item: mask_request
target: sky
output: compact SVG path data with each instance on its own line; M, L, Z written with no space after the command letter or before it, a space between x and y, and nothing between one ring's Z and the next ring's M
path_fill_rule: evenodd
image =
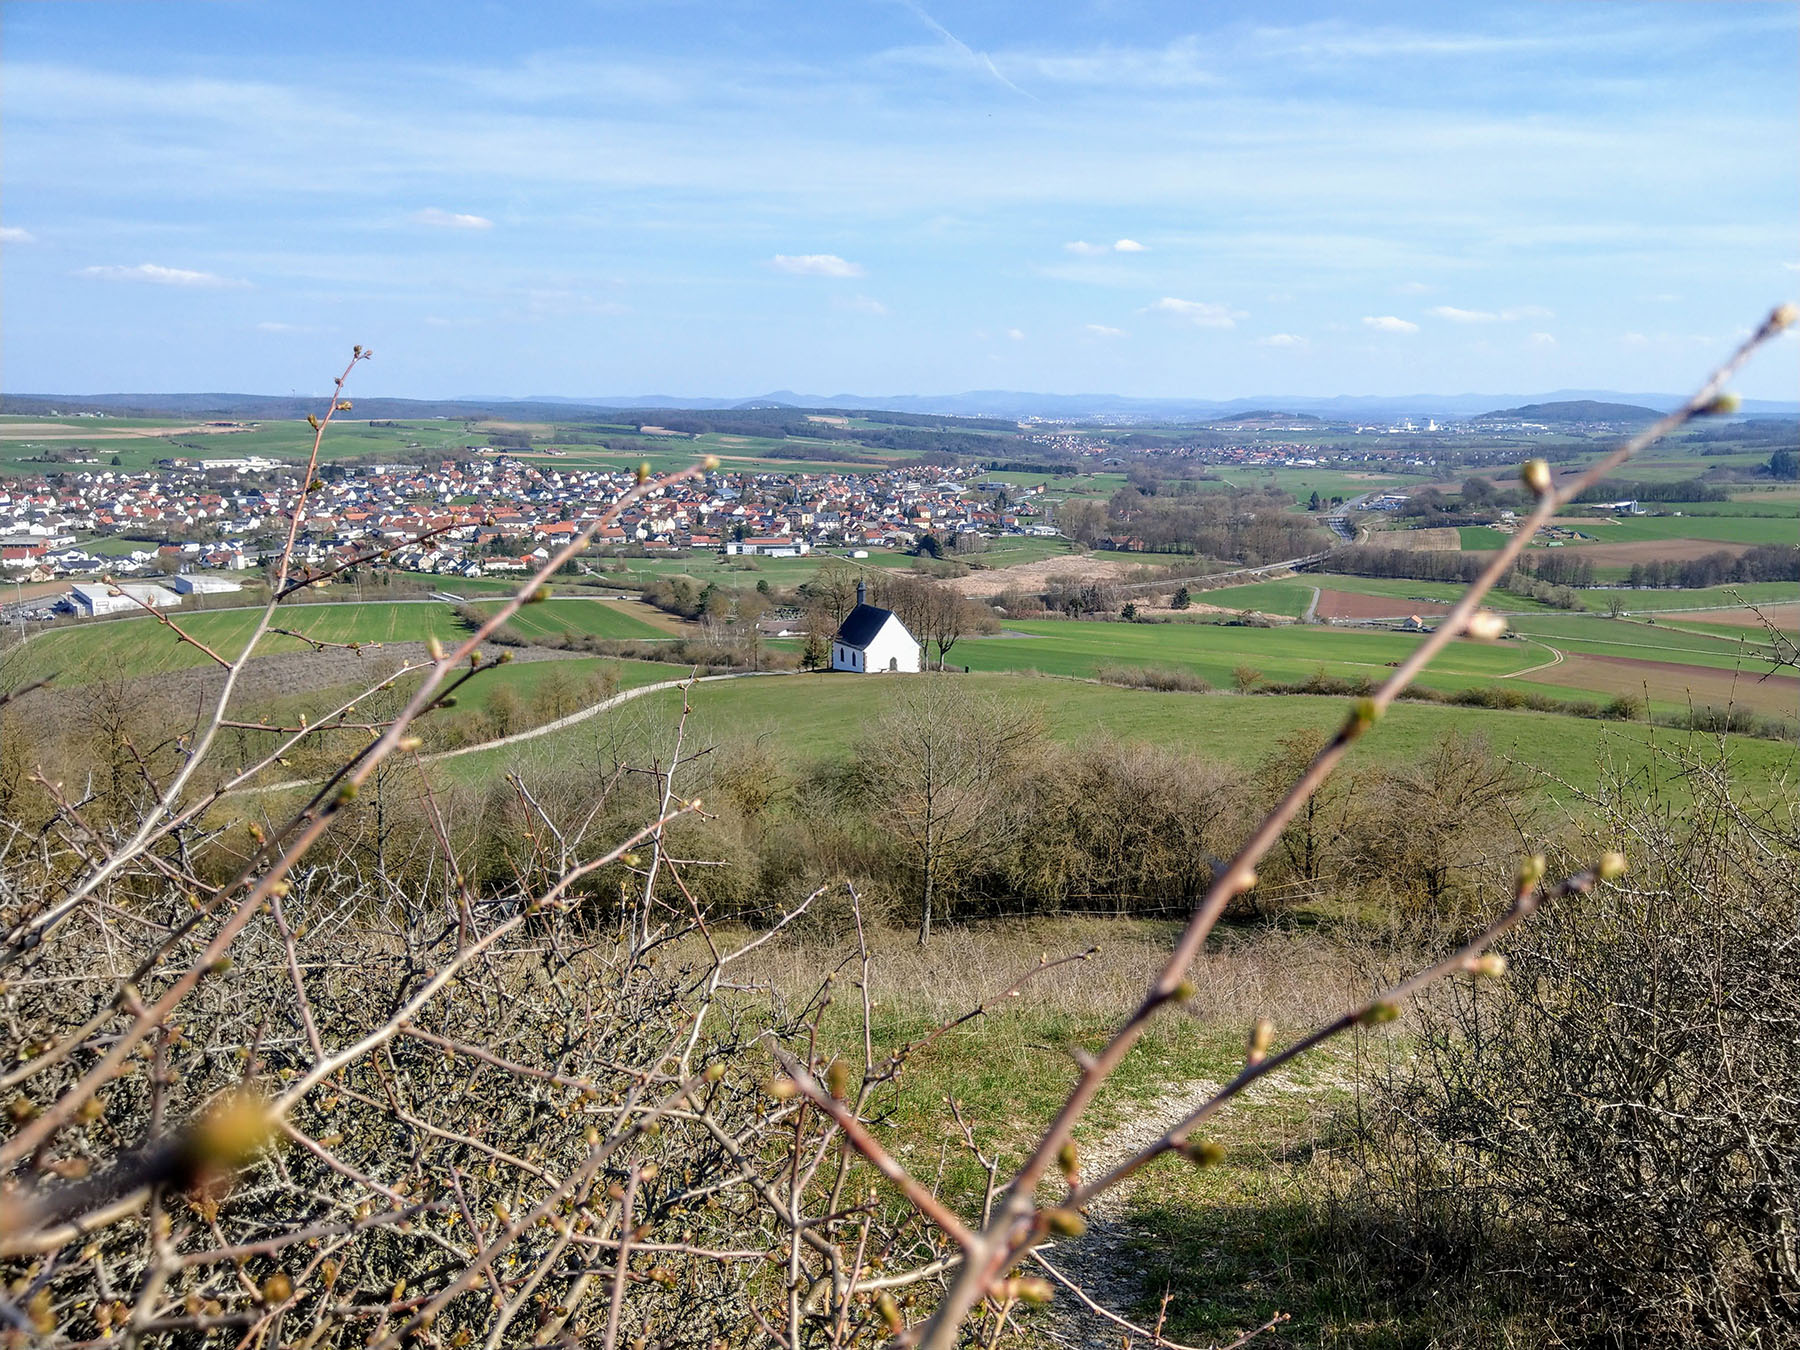
M1800 295L1800 7L1790 3L1281 4L885 0L378 4L4 0L0 5L0 386L8 392L319 392L358 342L376 351L356 387L387 396L894 394L989 389L1175 397L1688 389L1774 303ZM1800 344L1762 356L1738 386L1752 398L1800 397Z

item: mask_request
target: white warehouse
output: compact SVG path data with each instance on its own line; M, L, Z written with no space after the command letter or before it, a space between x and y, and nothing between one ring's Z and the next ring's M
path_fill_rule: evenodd
M144 605L161 608L179 606L181 597L163 587L147 583L119 583L113 586L102 584L78 584L72 587L66 600L76 613L90 617L120 612L141 610Z

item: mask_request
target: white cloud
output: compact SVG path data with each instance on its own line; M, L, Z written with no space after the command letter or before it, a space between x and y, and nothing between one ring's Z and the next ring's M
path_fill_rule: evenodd
M1015 341L1023 341L1025 337L1024 333L1021 329L1015 328L1010 328L1005 331L1005 336L1009 339Z
M1418 333L1419 325L1395 316L1365 316L1362 321L1364 325L1381 332L1405 334Z
M1787 261L1782 264L1783 270L1794 272L1800 272L1800 261Z
M1410 281L1395 287L1397 294L1410 295L1419 295L1431 292L1434 288L1428 284L1416 281Z
M1120 338L1126 336L1125 331L1119 328L1093 323L1085 325L1086 331L1103 338Z
M1625 346L1638 347L1648 346L1650 339L1641 332L1627 332L1622 336L1621 341Z
M7 226L0 228L0 243L11 244L27 244L36 242L35 236L23 228Z
M109 265L88 267L79 270L76 275L111 281L132 281L195 288L245 288L250 283L205 272L169 267L151 263L144 263L134 266Z
M1557 340L1552 334L1545 332L1535 332L1530 335L1529 341L1532 345L1548 347L1557 345Z
M436 207L430 207L417 212L411 217L415 223L434 227L465 230L486 230L492 228L494 222L488 218L472 214L449 212Z
M888 307L874 298L860 294L848 299L839 300L835 303L840 308L858 313L883 317L889 313Z
M1257 345L1279 348L1299 348L1307 345L1307 339L1299 335L1288 333L1278 333L1256 339Z
M1226 305L1210 302L1200 302L1165 296L1149 306L1150 310L1172 314L1189 321L1198 326L1214 328L1233 328L1238 319L1248 317L1245 312L1232 310Z
M1497 311L1471 310L1445 305L1432 307L1431 313L1452 322L1468 324L1512 321L1524 318L1544 318L1553 317L1552 312L1539 306L1523 306Z
M325 331L317 326L295 324L276 321L264 321L256 324L256 329L261 332L273 334L301 334Z
M1093 243L1083 240L1072 241L1064 245L1065 251L1081 256L1102 256L1115 253L1139 253L1148 251L1144 245L1132 239L1122 238L1111 244L1101 243Z
M835 254L790 255L776 254L771 260L771 265L778 270L795 275L815 276L835 278L851 278L865 275L865 269L859 264L850 262Z

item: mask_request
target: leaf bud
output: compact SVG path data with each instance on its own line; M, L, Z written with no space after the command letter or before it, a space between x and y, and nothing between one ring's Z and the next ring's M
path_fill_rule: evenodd
M1628 860L1623 853L1616 851L1608 851L1602 855L1596 869L1601 880L1610 882L1615 881L1624 875L1628 869Z
M1249 1065L1259 1064L1265 1059L1273 1037L1274 1025L1269 1018L1259 1018L1251 1027L1247 1036L1246 1061Z
M262 1300L267 1304L274 1305L285 1303L293 1296L294 1289L292 1279L284 1273L276 1272L265 1279L261 1287Z
M1535 854L1520 863L1515 878L1515 890L1517 894L1524 895L1529 893L1541 883L1547 871L1547 860L1543 854Z
M1181 1147L1181 1154L1197 1166L1204 1168L1218 1165L1224 1162L1227 1155L1225 1146L1216 1140L1207 1139L1189 1142Z
M270 1139L272 1123L265 1103L249 1092L237 1092L219 1100L196 1125L188 1142L188 1148L194 1160L204 1166L226 1168L235 1167L251 1159Z
M1697 409L1696 415L1706 416L1731 415L1741 410L1741 397L1734 392L1727 391L1719 394Z
M1049 1281L1041 1277L1023 1277L1008 1282L1009 1291L1017 1300L1027 1303L1040 1305L1049 1303L1054 1295L1054 1290Z
M1355 740L1367 731L1381 716L1381 709L1373 698L1365 697L1357 700L1353 705L1343 730L1343 734L1347 740Z
M1073 1208L1059 1207L1046 1212L1046 1223L1051 1231L1065 1237L1079 1237L1088 1229L1087 1220Z
M1057 1159L1061 1175L1073 1185L1080 1174L1079 1153L1075 1141L1069 1140L1064 1142L1059 1150Z
M1542 497L1551 491L1553 483L1552 473L1546 460L1540 459L1531 459L1521 466L1520 475L1522 483L1536 495Z
M843 1101L847 1098L850 1084L850 1072L848 1064L843 1059L834 1059L826 1071L826 1080L829 1092L835 1100Z
M1505 618L1489 610L1479 610L1470 616L1466 626L1467 633L1472 637L1484 640L1497 640L1505 634L1508 626Z
M1480 977L1497 978L1505 974L1508 964L1505 955L1495 952L1485 952L1470 957L1464 964L1464 969L1471 974Z
M1779 306L1772 312L1768 321L1769 328L1774 332L1779 332L1800 322L1800 305L1789 302Z
M796 1095L799 1090L798 1085L790 1078L784 1076L773 1079L767 1087L768 1095L778 1101L787 1101Z
M1399 1007L1391 1001L1381 1001L1371 1005L1358 1016L1357 1021L1360 1026L1374 1026L1392 1022L1399 1017Z

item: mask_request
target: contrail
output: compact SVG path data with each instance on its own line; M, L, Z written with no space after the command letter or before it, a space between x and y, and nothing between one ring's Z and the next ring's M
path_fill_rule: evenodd
M952 33L934 18L915 0L896 0L942 39L965 56L972 62L984 68L1001 84L1013 92L1036 101L1036 97L1018 86L1002 73L987 53L976 51Z

